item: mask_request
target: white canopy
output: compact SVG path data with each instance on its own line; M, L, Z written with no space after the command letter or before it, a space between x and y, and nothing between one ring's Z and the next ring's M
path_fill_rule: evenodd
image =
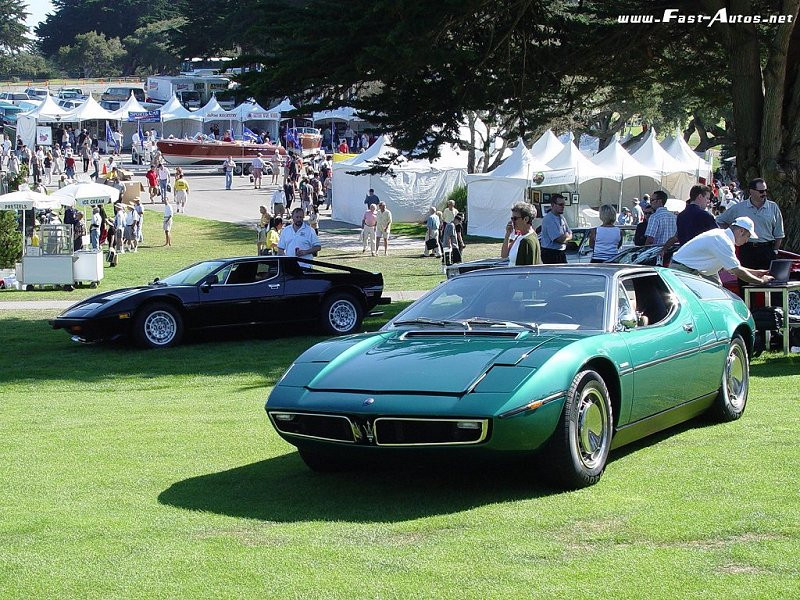
M70 200L74 203L80 206L89 206L100 205L108 203L113 203L119 200L120 194L120 190L112 186L90 182L77 182L59 189L51 196L60 200Z
M52 96L47 95L43 101L34 109L25 113L20 114L20 116L33 117L40 121L52 121L61 116L65 115L68 112L56 104Z
M42 210L59 208L61 205L72 206L74 201L67 198L61 198L30 190L22 190L5 194L0 197L0 210L29 210L34 208Z
M101 107L97 101L90 95L84 103L76 107L62 116L61 122L81 122L91 120L116 120L112 113Z
M671 156L657 143L655 129L651 128L632 155L636 159L647 168L652 170L663 176L675 173L686 172L692 170L687 167Z
M519 141L509 157L500 166L488 173L467 175L467 210L470 234L492 237L502 236L510 209L515 203L526 200L527 189L531 186L534 179L550 170L548 166L533 156L522 141Z
M275 110L269 111L265 109L256 102L252 101L242 103L231 111L237 114L237 119L242 122L251 121L265 121L269 120L280 121L280 112Z
M55 104L53 98L48 95L37 107L25 113L21 113L18 117L17 122L17 138L22 140L24 144L32 148L36 146L37 132L36 128L38 123L48 123L63 120L67 111Z
M574 138L570 132L567 142L559 154L547 163L552 173L545 175L544 181L538 185L542 186L571 184L578 185L594 179L610 178L611 176L606 170L596 165L579 151L573 142Z
M608 173L607 177L616 181L620 182L626 179L640 176L644 176L658 180L659 174L648 168L643 165L625 150L615 137L613 141L607 147L592 158L590 161Z
M288 98L284 98L280 103L270 109L270 111L273 111L281 113L296 110L296 108L291 102Z
M564 145L554 134L550 128L542 134L542 135L531 147L530 152L533 157L544 163L548 163L560 153L563 149Z
M174 92L169 101L161 107L161 118L162 122L167 122L180 119L189 119L198 121L202 120L202 116L189 110L181 104Z
M356 113L355 109L351 107L343 107L338 109L322 111L313 113L312 118L314 122L325 120L342 120L348 122L358 122L363 121Z
M238 119L238 115L235 110L227 111L221 107L216 98L216 96L212 96L206 104L206 105L196 111L192 114L202 117L203 121L223 120L232 121Z
M380 200L386 202L395 222L420 222L429 207L441 205L445 198L455 187L464 185L466 174L466 153L458 154L454 150L441 148L442 159L432 162L421 160L409 161L392 168L392 173L367 175L357 175L353 173L366 171L371 167L370 160L387 156L397 151L389 145L385 137L381 136L367 151L348 161L333 163L333 218L355 224L360 224L366 207L364 201L369 189L373 189Z
M678 132L675 136L669 136L663 140L661 144L667 153L684 165L688 167L695 173L697 177L705 177L707 184L711 179L712 166L695 153Z
M132 93L128 100L123 104L117 110L110 113L115 120L127 121L130 112L145 112L146 110L138 101Z

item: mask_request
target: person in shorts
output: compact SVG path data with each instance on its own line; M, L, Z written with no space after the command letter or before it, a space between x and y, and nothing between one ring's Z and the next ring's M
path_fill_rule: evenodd
M173 186L174 188L174 194L176 206L176 212L185 212L185 206L188 199L189 191L189 187L188 183L184 177L182 172L176 172L176 179Z
M376 242L377 250L379 251L382 240L384 249L384 255L388 255L388 243L392 222L392 213L387 209L384 201L380 201L378 205L377 220Z

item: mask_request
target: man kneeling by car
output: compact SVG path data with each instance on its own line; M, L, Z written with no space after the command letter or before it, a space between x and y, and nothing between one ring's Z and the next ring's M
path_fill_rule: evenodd
M772 279L767 270L759 270L743 267L736 256L735 247L757 238L753 221L748 217L736 218L728 229L713 229L698 235L679 248L672 257L670 268L698 275L721 286L719 271L723 269L746 281L756 284L766 283Z

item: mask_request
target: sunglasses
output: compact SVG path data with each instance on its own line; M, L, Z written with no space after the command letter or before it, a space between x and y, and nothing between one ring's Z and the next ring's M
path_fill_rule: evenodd
M756 188L752 189L762 195L766 195L768 192L767 188L762 190L758 189L754 189Z

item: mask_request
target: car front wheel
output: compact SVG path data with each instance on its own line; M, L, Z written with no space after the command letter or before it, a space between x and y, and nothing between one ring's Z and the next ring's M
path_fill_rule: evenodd
M183 333L183 326L181 314L173 307L165 303L153 303L142 308L138 313L134 321L134 336L139 345L148 348L162 348L174 346L179 343Z
M600 478L604 470L611 445L613 416L609 393L606 384L600 375L592 370L585 370L576 375L570 387L561 417L550 443L549 454L551 473L558 483L569 488L580 488L595 484Z
M723 371L720 390L711 411L711 415L716 421L727 422L736 420L741 417L745 409L749 390L749 360L745 344L742 338L737 335L732 338L728 351Z
M351 294L335 294L327 298L323 304L321 312L321 320L322 328L328 333L335 335L347 335L355 332L360 328L363 316L361 305Z

